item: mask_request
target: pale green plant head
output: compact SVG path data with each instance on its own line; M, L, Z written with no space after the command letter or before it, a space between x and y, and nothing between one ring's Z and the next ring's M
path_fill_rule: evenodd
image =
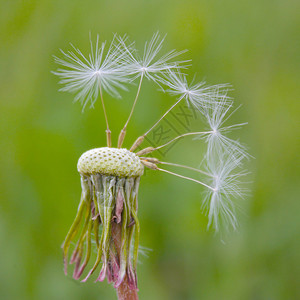
M67 53L63 52L64 59L54 58L63 68L53 72L61 78L60 83L65 86L60 90L76 93L75 100L80 100L84 108L89 102L92 106L99 97L105 118L107 143L106 147L92 149L84 153L79 159L77 167L81 177L82 194L76 218L66 238L63 247L66 270L69 259L68 254L71 243L77 237L77 242L69 263L75 263L73 277L78 280L86 268L91 256L92 240L92 231L94 233L97 256L93 265L82 281L87 280L101 263L102 265L97 280L101 281L107 278L117 289L125 283L133 290L137 290L137 267L140 229L137 215L139 183L145 167L157 172L164 172L193 182L202 186L207 191L201 202L208 214L208 227L213 226L216 231L232 228L236 230L238 225L235 202L244 197L246 191L242 186L242 178L247 174L243 169L243 160L250 157L245 146L238 141L227 136L231 131L239 128L246 124L225 125L232 113L233 101L228 95L229 84L208 85L202 81L198 83L189 83L188 77L181 71L188 67L185 60L176 59L186 51L178 52L174 50L160 56L163 40L157 32L150 41L146 43L141 56L134 47L134 43L129 43L128 38L115 35L106 52L106 42L99 44L99 36L94 47L91 41L91 54L85 57L76 47ZM135 107L140 96L144 79L151 81L164 92L176 97L169 109L160 118L156 116L156 121L152 127L138 137L131 147L122 148L127 131L127 126L133 115ZM195 109L205 121L203 129L195 132L188 131L168 140L161 144L143 148L142 144L150 133L182 102L186 103L189 109ZM138 80L137 92L128 118L120 132L117 145L113 149L109 122L104 100L105 92L116 97L120 97L119 90L126 90L134 80ZM202 168L196 168L172 162L163 161L153 156L157 151L189 137L202 140L207 146L207 152L198 160L202 162ZM189 177L174 172L168 168L184 168L195 172L197 176Z

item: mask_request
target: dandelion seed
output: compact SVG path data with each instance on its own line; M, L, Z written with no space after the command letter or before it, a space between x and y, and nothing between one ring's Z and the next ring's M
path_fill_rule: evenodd
M238 129L247 124L248 123L243 123L227 126L222 126L230 117L235 111L229 114L230 109L232 108L232 104L227 106L227 100L225 95L221 101L217 101L212 103L211 107L206 108L204 112L205 117L208 124L211 130L208 134L204 135L199 135L194 139L205 139L208 145L207 150L207 157L214 155L220 156L225 152L233 157L238 163L239 159L239 155L250 159L250 156L247 152L246 147L239 142L228 137L225 135L232 131Z
M133 50L131 46L129 48L123 39L119 37L119 41L128 57L128 63L126 66L127 72L132 75L134 75L133 80L139 77L145 77L150 80L157 82L157 75L162 74L169 70L182 67L182 65L188 61L172 61L177 57L186 52L186 50L180 51L172 50L160 57L158 57L159 52L160 54L165 37L161 38L158 32L155 33L150 41L145 43L144 50L142 56L139 56L136 50Z
M83 106L83 111L88 102L92 107L100 94L102 106L106 123L107 145L111 147L111 133L109 127L107 115L104 103L102 91L104 91L113 96L119 98L121 97L117 89L127 90L124 84L129 81L127 74L124 70L124 66L126 63L126 53L122 51L120 45L116 44L114 38L105 54L106 41L99 45L99 35L97 37L95 49L90 39L91 52L89 56L85 57L80 50L72 45L74 51L68 51L68 53L61 51L65 58L66 59L55 58L56 63L66 68L67 69L59 69L53 73L61 78L60 84L66 85L59 90L63 91L67 91L72 93L76 93L75 101L80 100Z
M243 156L233 159L231 156L223 155L220 157L211 157L207 162L207 172L211 174L209 178L209 185L213 187L213 189L208 189L203 202L208 211L208 229L212 224L217 232L222 227L228 229L230 225L235 231L237 228L237 223L234 200L242 198L246 195L247 189L243 188L243 183L240 179L248 173L246 171L234 172L238 167L243 158Z
M114 97L120 98L120 95L117 89L126 89L125 85L129 80L123 69L125 58L125 53L120 50L115 44L113 40L106 54L105 53L106 42L104 42L99 45L99 35L94 48L91 40L91 54L86 58L79 49L73 46L74 51L69 51L66 53L61 50L61 51L65 58L63 59L56 57L54 61L67 69L59 69L53 73L61 78L60 84L66 85L61 90L77 94L75 100L80 100L84 107L90 102L92 107L98 97L100 91L99 87Z
M228 105L232 103L232 100L226 95L230 85L226 84L222 84L207 86L205 82L201 82L194 84L188 84L187 80L186 75L182 73L178 68L176 71L170 70L166 73L164 78L160 79L160 82L168 87L167 91L172 95L176 96L180 99L185 99L188 106L193 106L201 112L203 112L212 105L222 99L222 105Z
M181 73L178 68L176 72L172 70L168 70L163 78L157 77L157 80L161 83L171 88L166 91L173 95L178 96L178 100L158 119L154 125L141 136L137 139L134 145L131 149L131 151L135 150L142 143L144 139L184 98L188 106L188 107L193 106L203 114L207 113L207 110L214 106L218 103L223 106L226 107L231 105L232 101L226 94L229 85L225 84L210 86L205 86L205 82L200 83L192 85L188 85L185 75Z
M159 58L157 57L162 48L162 45L164 41L164 38L160 39L160 35L156 32L150 41L145 43L144 50L142 58L137 54L135 49L133 49L133 45L127 46L125 42L124 38L119 37L118 39L119 43L122 47L125 54L128 58L124 67L127 73L134 76L132 80L135 80L136 78L140 78L137 93L134 101L128 118L123 128L120 133L118 141L118 148L121 148L125 137L126 131L127 126L131 118L137 102L140 92L142 83L144 77L155 82L159 84L159 79L165 72L170 70L174 68L180 68L185 61L172 61L173 59L186 52L187 51L182 51L178 52L174 50L171 51Z

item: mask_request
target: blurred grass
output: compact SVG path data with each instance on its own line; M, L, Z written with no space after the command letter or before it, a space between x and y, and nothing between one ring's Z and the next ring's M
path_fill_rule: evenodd
M299 62L299 4L295 1L145 1L84 1L1 1L0 20L0 135L1 162L0 239L0 299L114 299L114 290L106 284L78 283L63 275L60 245L73 219L79 199L80 191L79 177L76 170L77 159L86 149L105 145L104 122L98 102L95 110L87 110L82 115L80 104L72 104L73 95L58 93L57 80L49 71L56 69L51 55L59 55L59 48L68 49L70 41L84 51L88 51L88 35L90 31L104 39L110 39L113 32L127 33L140 45L157 30L168 34L165 48L190 49L187 58L193 58L192 71L211 84L230 82L235 88L232 94L243 106L233 117L233 122L248 121L249 125L240 132L242 140L250 146L250 152L256 159L251 161L250 169L253 173L252 196L244 204L245 215L240 215L241 223L240 232L229 237L225 245L211 232L206 231L206 217L201 214L200 204L201 196L197 186L163 174L148 173L142 181L140 192L140 217L142 229L141 244L154 250L139 268L140 299L300 299L299 282L300 273L299 174ZM150 125L170 102L149 85L145 87L127 138L128 144ZM121 102L110 98L107 104L115 139L126 117L135 89ZM197 165L202 159L193 147L188 159ZM170 152L170 158L183 158L177 149Z

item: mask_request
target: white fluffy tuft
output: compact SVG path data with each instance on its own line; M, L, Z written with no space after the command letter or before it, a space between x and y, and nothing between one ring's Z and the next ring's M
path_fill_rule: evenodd
M64 59L55 57L55 62L65 68L59 69L53 73L61 78L60 84L66 85L60 90L77 94L75 95L75 101L79 100L83 105L83 109L89 102L92 107L99 94L101 88L114 97L121 98L118 89L126 90L124 83L128 82L129 79L123 67L126 62L126 53L122 51L119 45L113 40L105 54L106 42L99 44L99 36L97 37L95 48L90 40L91 52L88 57L84 56L80 50L72 45L74 51L62 52Z
M239 156L249 158L251 157L247 152L247 148L237 140L233 140L225 135L232 131L240 128L248 123L243 123L227 126L222 126L230 117L235 111L229 113L231 108L232 108L232 104L229 104L225 95L220 101L215 101L211 103L211 106L206 108L203 113L210 128L207 135L200 135L196 138L201 139L205 138L207 145L207 159L210 159L211 156L222 156L224 153L232 157L236 162L236 163L240 162Z
M227 84L221 84L209 86L204 81L197 83L188 83L186 75L182 73L178 70L168 70L164 77L160 79L160 82L168 87L166 91L173 95L186 100L188 106L193 106L201 112L203 113L205 110L210 108L214 103L218 103L221 99L226 102L223 104L229 104L233 101L227 96L227 91L230 86Z
M221 227L228 230L231 226L235 231L237 229L236 206L233 200L243 198L247 192L247 189L243 188L243 181L240 179L248 173L244 171L238 171L237 158L239 163L243 159L242 155L235 159L229 156L223 155L224 156L211 158L207 162L207 170L211 175L210 184L213 188L212 190L208 188L206 196L204 199L204 205L208 211L208 228L212 225L217 232Z
M134 76L133 80L141 76L144 76L148 79L157 82L157 78L158 78L167 71L176 68L180 68L181 65L187 61L174 61L178 56L186 52L185 50L179 52L174 50L172 50L163 55L159 57L165 37L161 38L158 32L153 35L151 40L146 42L144 46L144 50L141 56L137 51L133 49L132 44L129 46L127 46L124 39L119 37L118 40L124 51L128 57L128 64L126 65L126 69L128 73Z

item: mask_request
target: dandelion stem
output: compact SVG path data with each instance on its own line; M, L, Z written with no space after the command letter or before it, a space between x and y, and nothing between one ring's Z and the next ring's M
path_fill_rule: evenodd
M140 92L143 79L143 72L142 75L141 75L138 88L137 93L128 118L123 128L120 133L118 140L118 148L121 148L124 140L125 139L126 131L128 124L132 116L138 99Z
M100 83L99 82L100 96L102 105L105 119L107 129L106 130L107 142L107 146L110 147L111 147L111 132L109 128L108 120L107 116L104 102L103 97L102 88Z
M142 73L140 80L136 96L131 110L130 114L126 123L125 124L124 128L126 129L127 126L131 118L135 107L137 102L138 97L139 97L140 92L143 79L143 75Z
M185 96L182 96L177 102L170 107L156 123L145 133L136 140L133 145L130 149L130 151L134 151L144 140L144 139L149 132L151 132L152 129L156 127L159 122L177 105L183 98Z
M195 132L187 133L180 135L176 137L164 144L155 148L153 147L148 147L143 149L136 153L136 155L140 156L143 155L148 154L154 151L162 148L177 140L178 139L182 138L186 136L195 135L200 135L211 134L212 132L213 131L209 131L205 132ZM135 144L131 147L130 151L132 151L137 148L135 146L141 137L134 143ZM140 142L138 145L139 145L142 143Z
M175 176L185 179L195 182L204 186L214 191L214 188L202 182L192 178L181 175L167 170L159 168L157 168L157 170L168 173Z
M179 139L187 136L194 135L199 135L210 134L211 132L212 131L208 131L206 132L195 132L187 133L180 135L176 137L164 144L155 148L155 150L157 150L162 148Z
M183 96L179 98L179 100L168 109L156 123L143 135L145 137L151 130L155 128L160 121L173 109L184 97L185 96Z
M137 290L130 289L128 282L128 278L127 274L126 274L122 282L117 289L117 293L118 297L119 300L138 300ZM112 240L114 241L119 258L121 254L122 244L122 224L118 224L114 222L112 222L112 231L111 229Z
M212 175L206 172L199 169L183 165L174 163L166 162L162 162L160 161L157 163L161 164L173 166L187 169L198 172L199 173L203 174L207 176L210 176L211 178Z

